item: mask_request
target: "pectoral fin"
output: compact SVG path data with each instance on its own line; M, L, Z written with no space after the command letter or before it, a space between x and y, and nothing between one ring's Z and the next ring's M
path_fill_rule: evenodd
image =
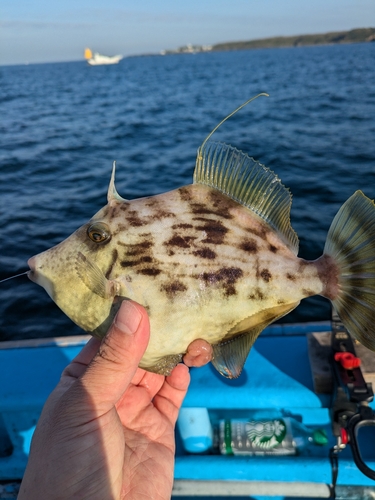
M75 267L78 275L87 287L94 293L104 299L108 299L117 295L116 284L113 280L107 280L104 274L96 264L80 252L78 252Z

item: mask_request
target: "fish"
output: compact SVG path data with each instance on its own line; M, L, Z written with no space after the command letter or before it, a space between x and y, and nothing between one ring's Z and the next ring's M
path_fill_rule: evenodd
M63 312L85 331L100 339L105 335L123 300L133 300L143 305L149 314L151 330L150 340L139 366L148 371L168 375L181 360L192 342L201 338L213 348L212 364L223 377L235 378L240 375L251 348L262 330L297 307L302 299L318 294L330 300L350 334L371 350L375 350L375 204L360 191L356 191L340 208L330 227L322 256L314 261L308 261L298 256L298 237L290 224L291 194L276 174L247 154L226 143L213 141L211 135L222 123L245 105L247 101L222 121L199 147L192 183L162 194L130 200L120 197L115 186L115 163L107 194L108 203L63 242L29 259L29 278L43 287Z

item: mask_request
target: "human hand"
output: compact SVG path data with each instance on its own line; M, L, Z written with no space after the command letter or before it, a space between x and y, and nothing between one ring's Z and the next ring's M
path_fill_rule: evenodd
M28 465L22 482L18 500L88 499L92 500L145 499L169 499L172 491L175 446L174 429L179 410L187 390L190 379L187 367L181 364L177 365L168 378L136 368L147 346L149 335L149 324L147 314L143 307L133 302L124 301L112 326L102 343L93 338L63 372L60 382L47 400L33 437Z

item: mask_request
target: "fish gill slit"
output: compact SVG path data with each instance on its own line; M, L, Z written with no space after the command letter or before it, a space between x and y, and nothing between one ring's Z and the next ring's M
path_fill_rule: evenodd
M112 255L111 262L108 269L105 274L105 276L108 280L116 263L118 259L118 252L116 248L115 247L112 251Z

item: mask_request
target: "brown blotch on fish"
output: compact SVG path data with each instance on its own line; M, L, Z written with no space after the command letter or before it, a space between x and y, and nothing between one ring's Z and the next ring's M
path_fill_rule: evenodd
M191 211L192 213L197 214L213 214L213 213L212 209L211 209L204 204L202 203L192 202L190 205Z
M206 232L206 238L201 242L205 243L209 243L217 245L223 244L225 237L229 230L223 225L221 221L211 220L211 219L204 225L200 226L196 226L195 230Z
M211 200L214 207L222 207L225 202L225 198L224 198L223 194L215 190L211 190L209 195L210 199ZM226 206L228 206L228 203L226 203Z
M137 261L133 260L129 260L131 261L122 261L120 262L120 266L124 268L129 267L131 267L137 264Z
M102 212L101 214L103 218L107 218L111 219L116 216L119 212L125 212L127 211L129 207L129 203L121 203L109 204L104 207L103 206Z
M307 289L302 289L302 294L306 297L312 296L315 295L315 292L311 290Z
M260 277L266 282L268 283L272 278L272 276L268 269L263 269L260 273Z
M279 249L275 246L271 244L269 244L269 250L273 253L277 253Z
M239 246L240 249L248 253L253 254L257 252L258 251L258 247L257 242L253 239L247 239L249 240L244 240Z
M167 218L173 218L177 216L172 212L165 210L161 208L158 208L155 213L150 217L154 220L159 220Z
M150 256L144 256L142 257L141 257L137 260L130 260L126 261L126 260L120 262L121 267L125 268L126 267L131 267L139 265L145 263L150 263L154 261L154 259Z
M196 239L193 237L185 236L183 237L179 235L174 235L171 239L164 243L164 245L182 248L190 248L191 244L191 240Z
M205 272L198 276L204 280L206 284L213 285L220 285L224 290L225 295L228 296L236 294L236 291L234 286L238 279L240 279L243 275L243 271L239 268L232 267L230 268L222 268L216 272Z
M233 217L231 213L229 212L230 208L236 207L236 203L230 198L215 190L210 191L210 200L212 204L215 209L215 214L222 217L226 219L232 219Z
M144 268L136 271L139 275L140 274L148 276L156 276L160 274L161 272L161 270L156 268Z
M109 205L108 217L109 219L110 220L118 216L122 212L127 212L129 208L129 203L120 203L122 204L117 203L113 205Z
M258 288L255 288L253 293L249 295L249 299L251 300L255 300L262 301L265 299L264 293Z
M225 289L225 296L228 297L234 295L236 295L236 289L234 285L230 284L226 284Z
M211 208L202 203L201 203L193 202L195 203L190 203L191 212L194 214L202 214L213 215L221 217L225 219L232 219L233 217L229 212L228 208L224 207L223 208L214 210Z
M145 304L143 306L146 310L149 317L151 314L151 308L149 304Z
M167 293L167 295L171 298L172 298L178 293L186 291L188 288L180 281L176 280L169 283L165 283L161 286L161 290Z
M193 226L192 224L184 223L179 223L181 224L176 224L172 225L172 229L189 229L193 228Z
M192 197L191 194L191 193L188 187L182 187L177 190L179 194L182 201L190 201Z
M140 254L144 253L150 249L153 245L154 244L150 241L146 240L144 241L139 243L133 244L125 244L124 246L128 247L127 248L126 254L129 256L137 256Z
M150 197L152 198L148 198L146 202L145 201L145 206L150 207L154 207L159 205L158 201L154 198Z
M288 273L287 272L286 277L287 279L291 281L295 281L296 280L296 276L294 274Z
M216 272L209 272L211 273L206 272L202 273L201 277L207 282L214 284L218 282L224 281L230 283L234 283L243 276L243 271L239 268L231 267L233 268L222 268Z
M216 258L216 253L210 249L206 247L203 248L193 252L194 255L205 259L211 259L211 260Z
M116 235L121 233L127 230L128 228L127 226L123 224L119 224L113 232L112 231L112 236L116 236Z
M210 223L214 219L206 217L194 217L191 219L199 221L206 222Z
M247 228L247 231L252 234L253 234L261 239L266 240L267 240L267 235L270 231L270 229L266 226L262 224L260 227L260 229L256 229L253 227Z
M139 259L141 263L147 263L145 262L149 263L153 262L153 258L149 256L144 256Z
M139 227L143 226L148 223L142 220L141 220L137 212L133 210L129 210L127 214L126 219L132 227Z

